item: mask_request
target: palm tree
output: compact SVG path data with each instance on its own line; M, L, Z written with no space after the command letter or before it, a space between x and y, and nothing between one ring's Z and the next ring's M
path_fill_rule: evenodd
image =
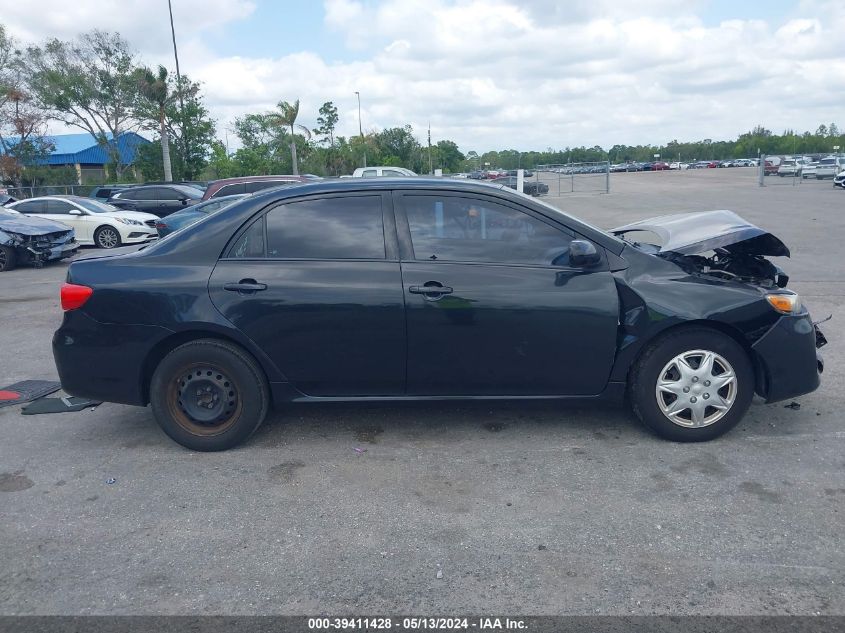
M273 115L278 124L286 127L290 127L291 139L290 145L292 162L292 170L294 175L298 175L298 169L295 138L295 131L298 129L307 139L311 138L310 130L306 127L295 122L299 112L300 102L298 99L292 104L285 101L281 101L277 104L280 112Z
M157 110L165 181L173 181L169 143L165 120L165 109L172 101L174 97L170 90L168 80L168 72L166 68L160 65L156 75L148 68L143 68L138 71L138 86L141 96L155 106Z

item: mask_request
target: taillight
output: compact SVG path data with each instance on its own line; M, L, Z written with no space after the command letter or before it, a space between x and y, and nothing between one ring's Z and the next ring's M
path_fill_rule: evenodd
M158 229L163 229L167 228L167 225L163 222L156 222L155 224L155 228Z
M69 311L82 307L93 293L93 289L89 287L70 283L63 283L60 293L61 301L62 310Z

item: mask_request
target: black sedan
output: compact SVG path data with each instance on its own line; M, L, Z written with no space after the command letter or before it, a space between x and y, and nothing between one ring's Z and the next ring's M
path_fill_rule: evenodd
M121 209L144 212L163 217L201 201L204 194L203 190L190 186L175 184L169 185L147 185L131 187L114 192L108 200L108 203Z
M533 196L537 196L549 193L549 188L547 184L533 180L523 179L523 193ZM490 182L497 184L516 190L518 185L517 181L517 177L511 176L494 179L494 180Z
M193 450L223 450L243 442L259 427L271 406L295 402L455 399L546 399L585 402L629 398L638 417L658 434L675 441L705 441L726 432L743 417L755 393L772 402L816 390L823 366L816 349L825 342L798 296L785 288L788 277L765 258L790 255L780 239L726 211L669 216L604 232L546 204L504 188L469 181L417 178L325 181L256 194L136 253L73 262L60 295L65 317L52 342L63 389L76 396L141 406L148 404L167 435Z

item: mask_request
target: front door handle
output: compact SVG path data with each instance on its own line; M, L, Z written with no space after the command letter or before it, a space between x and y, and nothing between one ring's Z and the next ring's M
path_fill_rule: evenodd
M238 292L244 294L250 294L259 291L267 290L267 284L257 282L253 279L243 279L236 283L227 283L223 285L224 290L229 291Z
M421 286L410 286L408 291L412 294L422 294L426 299L435 300L440 298L445 295L453 293L453 288L447 286L443 286L440 282L433 281L429 281Z

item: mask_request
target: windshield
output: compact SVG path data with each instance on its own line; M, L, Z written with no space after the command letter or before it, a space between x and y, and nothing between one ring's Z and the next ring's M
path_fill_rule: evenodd
M118 211L119 209L111 205L90 199L82 198L73 200L73 203L85 209L90 212L97 213L111 212Z

